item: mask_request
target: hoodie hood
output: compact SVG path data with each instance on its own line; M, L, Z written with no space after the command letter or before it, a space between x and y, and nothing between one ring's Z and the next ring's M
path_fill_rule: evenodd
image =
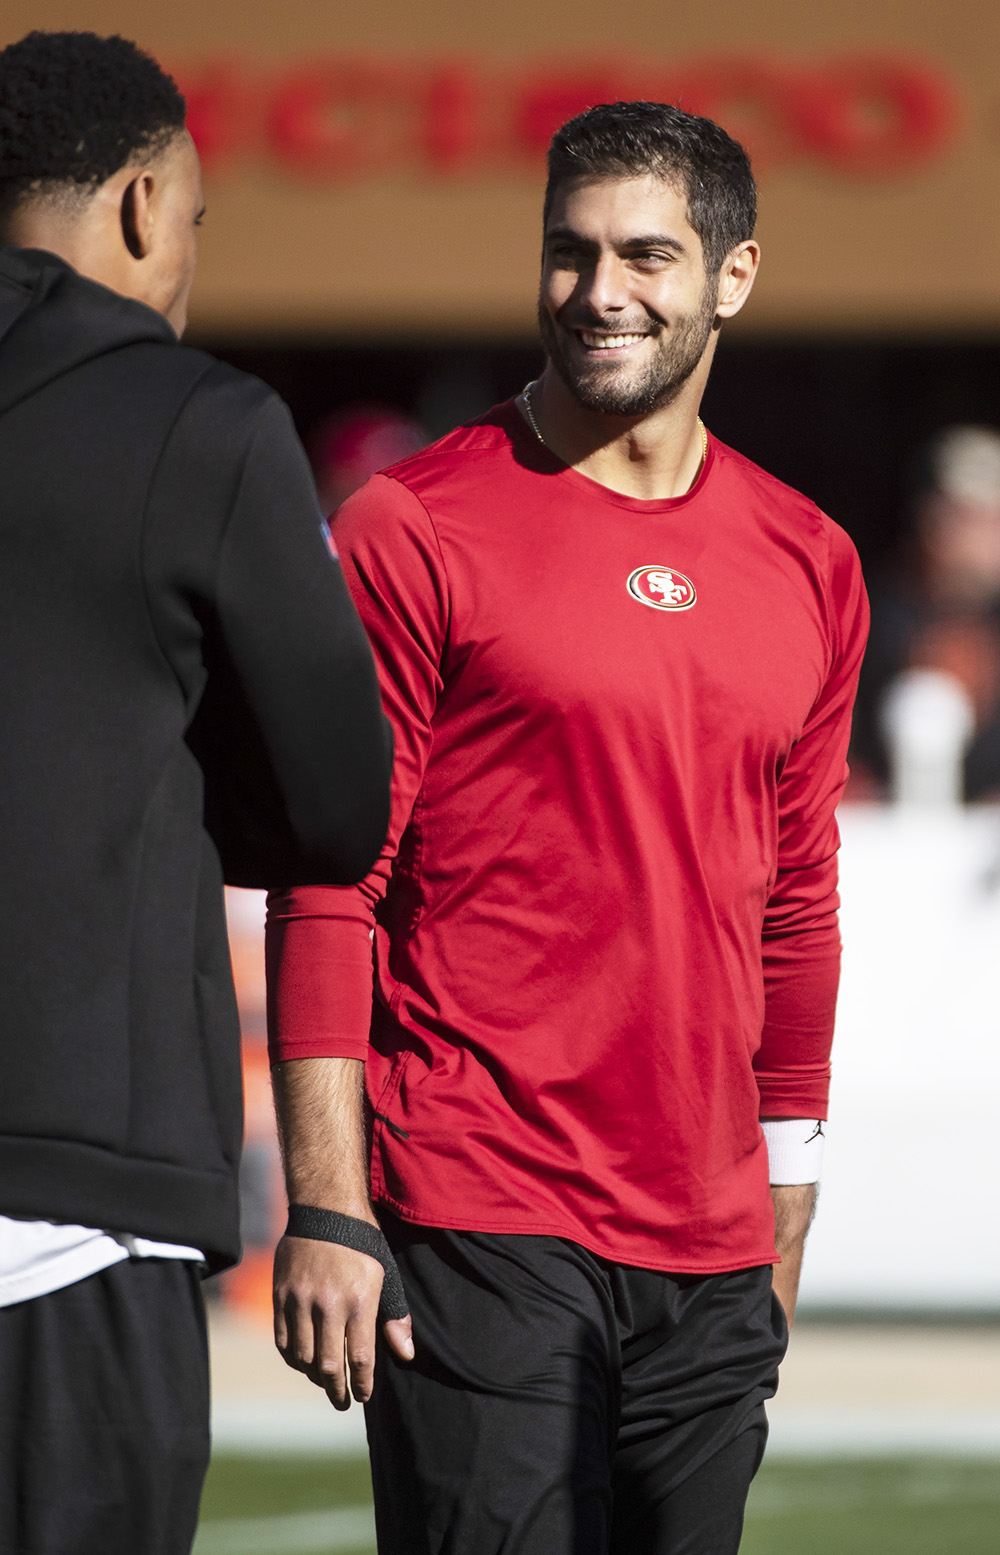
M138 341L177 345L177 338L167 320L147 306L81 276L60 258L45 251L10 246L0 249L0 414L79 364Z

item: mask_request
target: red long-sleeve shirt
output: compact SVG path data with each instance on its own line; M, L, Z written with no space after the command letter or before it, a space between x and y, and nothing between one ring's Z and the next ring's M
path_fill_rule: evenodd
M681 498L645 502L616 493L561 465L534 441L511 403L372 480L342 508L333 529L353 595L374 647L396 743L393 818L384 858L360 888L304 888L272 899L269 932L273 1057L365 1057L374 1124L371 1187L376 1198L418 1224L563 1236L622 1263L680 1272L714 1272L774 1261L773 1223L760 1115L824 1117L838 967L835 805L843 787L851 706L868 621L859 565L850 540L813 505L713 439L695 487ZM375 1007L369 944L376 923Z

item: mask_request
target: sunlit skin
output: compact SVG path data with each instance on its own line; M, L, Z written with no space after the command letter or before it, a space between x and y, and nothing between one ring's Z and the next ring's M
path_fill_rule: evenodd
M179 337L186 327L189 298L197 261L197 229L205 210L199 159L191 136L182 129L159 153L129 164L99 186L92 196L82 201L24 197L7 224L3 240L57 254L81 274L162 313Z
M695 480L702 460L698 413L722 322L738 314L751 291L759 260L759 245L743 241L725 258L717 277L707 277L700 238L689 222L686 198L680 186L649 174L638 177L582 177L559 184L545 228L539 306L540 324L549 359L532 397L532 409L548 447L568 464L611 489L640 498L655 499L683 494ZM629 339L612 347L604 343L624 334Z

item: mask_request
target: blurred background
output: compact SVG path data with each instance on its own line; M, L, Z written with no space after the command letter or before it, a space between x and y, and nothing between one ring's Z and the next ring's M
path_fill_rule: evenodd
M372 472L520 389L541 365L533 324L545 145L554 127L584 106L618 97L655 96L716 118L750 147L760 182L763 270L749 308L724 334L704 412L712 431L815 500L852 534L864 561L875 610L842 825L845 958L827 1171L807 1258L800 1320L772 1414L772 1452L753 1495L744 1550L970 1555L1000 1546L1000 1233L996 1201L1000 1096L1000 394L1000 11L993 0L832 0L823 8L782 0L655 3L651 0L498 0L481 8L454 0L368 0L364 7L305 0L172 0L3 0L0 43L36 27L119 31L141 42L178 77L205 165L207 206L189 340L268 380L289 402L330 509ZM248 1142L243 1177L247 1257L213 1296L216 1452L197 1549L203 1555L373 1549L360 1411L340 1417L272 1355L267 1335L269 1258L284 1217L265 1056L260 897L232 891L228 906L244 1030Z

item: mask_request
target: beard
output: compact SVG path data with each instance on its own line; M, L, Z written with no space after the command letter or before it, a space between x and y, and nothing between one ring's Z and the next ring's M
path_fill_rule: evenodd
M651 336L657 344L651 358L638 371L624 372L620 363L601 363L599 356L583 363L569 354L564 334L539 299L538 320L544 351L568 389L584 408L603 414L624 417L642 417L671 404L702 359L713 330L716 310L716 280L713 276L707 283L696 311L676 316L668 331L663 321L646 312L640 321L630 324L619 318L603 319L593 314L573 321L575 327L609 333L640 332Z

